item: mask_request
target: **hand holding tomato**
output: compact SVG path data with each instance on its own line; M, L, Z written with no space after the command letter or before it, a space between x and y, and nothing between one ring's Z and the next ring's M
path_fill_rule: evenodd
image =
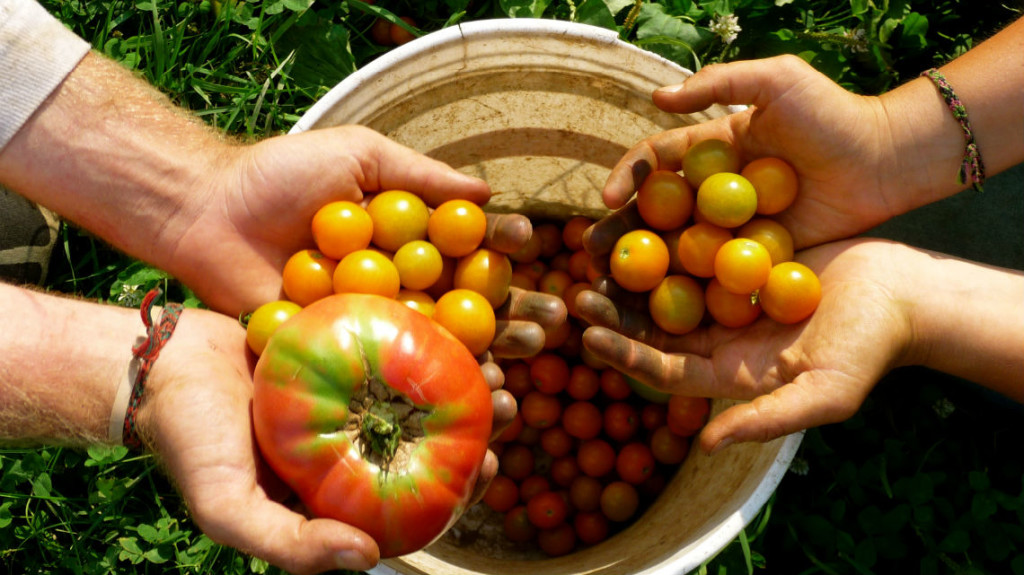
M1012 387L1013 376L994 376L978 363L957 353L936 354L930 347L936 342L971 340L979 336L960 333L965 325L983 325L976 311L965 311L967 323L948 320L960 329L922 328L939 316L960 315L950 311L959 289L947 289L952 277L975 277L973 283L999 285L1013 279L1012 273L980 279L981 267L951 259L942 265L971 266L955 271L936 269L934 256L900 244L877 240L851 240L819 246L799 253L797 259L819 274L824 294L811 319L796 325L785 325L764 316L742 329L712 325L681 336L673 336L656 328L648 315L613 305L615 284L603 281L596 285L613 299L592 291L579 295L576 308L593 325L584 332L584 345L603 361L627 374L664 391L684 395L752 400L725 410L710 421L700 436L701 449L710 453L733 442L765 441L810 427L845 420L855 413L878 380L896 366L919 363L986 382L1014 398L1023 395ZM938 307L928 310L925 301Z
M368 570L380 559L377 544L364 533L336 520L309 518L295 511L286 486L267 467L254 444L250 408L253 392L251 355L246 352L245 332L235 318L203 310L189 309L183 313L176 329L150 373L137 425L141 436L153 450L179 490L197 525L215 542L242 549L292 573L309 574L338 569Z
M603 190L605 203L614 210L623 206L652 170L685 170L682 159L689 148L712 138L732 143L744 161L764 157L777 157L787 161L796 171L800 192L792 207L779 215L779 221L792 232L797 249L851 236L924 203L908 186L907 160L899 160L900 151L892 149L894 139L883 99L852 94L795 56L782 56L768 59L706 66L680 85L653 92L654 104L667 111L679 113L696 112L716 103L752 105L747 110L704 123L663 132L642 141L625 154L612 171ZM956 162L944 181L925 181L952 194ZM696 160L693 170L717 160L712 153ZM922 158L920 165L931 165L935 158Z
M206 180L194 183L183 196L172 200L181 204L158 234L152 252L144 256L189 285L210 307L235 316L281 296L281 272L289 256L314 244L310 223L317 209L334 200L362 201L363 194L393 189L407 190L421 196L429 206L437 206L449 199L462 198L482 205L490 196L489 186L481 180L463 174L368 129L356 126L345 126L271 138L250 146L210 147L209 155L216 156ZM484 244L506 252L515 251L530 238L530 220L520 215L490 216Z

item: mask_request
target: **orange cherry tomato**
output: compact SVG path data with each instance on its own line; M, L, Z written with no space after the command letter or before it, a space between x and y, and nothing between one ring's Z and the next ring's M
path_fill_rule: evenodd
M496 511L502 513L509 511L518 503L519 497L519 489L515 481L508 477L503 475L498 475L493 478L486 491L482 499L484 503Z
M705 308L704 288L691 277L683 275L672 275L666 277L651 291L648 300L648 309L653 320L663 331L673 334L680 335L691 331L699 325L704 314Z
M540 256L546 258L552 258L562 251L564 245L563 238L562 227L558 224L551 222L543 222L533 226L533 235L538 237L541 243Z
M312 221L312 231L317 248L325 255L338 261L349 253L369 247L373 233L373 222L366 210L358 204L348 201L335 201L325 205L316 212Z
M709 139L697 143L685 151L682 163L683 175L693 188L697 188L711 175L722 172L739 173L741 165L739 155L735 148L730 144L724 141L716 139Z
M443 257L442 262L442 270L441 275L438 280L424 291L436 300L449 291L454 288L454 275L458 260L454 258Z
M726 290L739 294L750 294L764 285L767 280L772 267L770 254L765 247L756 241L744 238L736 238L725 243L718 251L715 257L715 276Z
M769 252L773 265L792 260L794 253L793 239L788 230L781 224L774 220L766 218L754 218L740 228L737 232L736 236L755 240L763 245Z
M404 288L412 290L423 290L433 285L441 276L443 269L443 257L432 243L422 240L414 240L403 245L395 253L392 260L399 274L401 284Z
M391 190L376 194L368 203L366 209L373 222L373 232L372 243L382 249L393 252L409 241L426 239L430 212L426 205L420 197L407 191Z
M588 272L592 257L585 249L579 249L571 254L568 261L568 266L566 270L575 281L580 282L588 281Z
M726 327L736 328L748 325L756 320L761 315L761 307L754 299L750 293L733 293L726 290L718 280L713 278L708 284L705 290L705 304L708 312L717 323Z
M673 395L668 402L667 411L667 424L672 433L682 437L689 437L695 435L706 423L710 410L710 402L706 398L677 395Z
M783 262L773 267L766 283L758 292L759 301L766 315L779 323L792 324L804 320L814 312L821 300L822 292L820 280L812 270L797 262Z
M269 339L281 324L301 310L301 306L291 301L281 300L264 303L250 314L246 324L246 340L249 347L257 356L261 355Z
M655 470L656 461L650 447L644 443L634 442L621 447L616 459L616 470L620 478L630 484L639 485L651 477Z
M559 393L565 389L570 375L570 367L566 359L559 354L548 352L538 354L533 358L530 367L531 378L536 389L541 392L554 395Z
M429 295L422 291L401 289L395 299L407 306L432 318L435 304L435 300Z
M574 282L571 275L567 271L554 269L549 269L540 275L537 282L537 291L562 298L567 290Z
M673 434L667 425L662 425L655 429L650 438L650 445L653 457L659 462L668 465L677 465L683 462L690 449L690 439Z
M432 318L448 330L468 348L474 356L480 355L489 348L494 338L496 329L496 321L493 307L480 293L466 289L455 289L446 293L436 301Z
M679 256L679 241L682 234L688 227L679 227L675 229L663 232L660 234L666 245L669 251L669 267L667 273L671 275L682 274L688 273L683 265Z
M333 289L335 293L354 293L375 294L390 298L396 298L401 288L399 273L394 263L385 255L378 251L370 249L365 249L350 253L338 263L333 276Z
M757 194L752 184L742 176L735 173L723 172L709 176L698 189L696 203L698 212L709 222L724 228L734 228L742 225L751 219L756 212L757 204Z
M705 278L710 278L714 276L714 262L715 256L722 245L733 238L732 231L706 222L700 222L686 228L679 237L677 252L681 265L686 271L695 276Z
M766 157L753 160L743 167L740 173L751 182L757 193L757 213L764 215L771 215L781 212L791 205L798 193L798 179L794 170L788 163L781 159L772 157Z
M487 248L480 248L459 259L454 274L454 288L459 289L467 289L475 291L484 296L494 309L501 306L508 297L512 273L512 265L506 254Z
M676 172L668 170L656 170L647 176L637 192L636 200L639 213L644 222L653 229L663 231L675 229L684 225L691 217L694 204L694 191L685 179Z
M667 246L660 236L649 230L639 229L628 232L619 238L611 253L610 265L612 278L626 290L634 292L643 292L651 290L663 280L669 267L669 256Z
M457 258L467 255L479 248L486 234L487 220L484 211L477 205L467 200L453 199L441 204L429 215L427 233L430 241L442 255Z
M600 501L602 513L610 520L616 522L623 522L633 517L639 506L639 494L634 486L624 481L613 481L604 487Z
M295 253L287 261L282 271L283 289L288 299L304 307L322 298L334 293L332 279L338 262L326 256L320 251L312 249L307 249Z
M584 216L575 216L567 220L562 229L562 239L564 248L572 252L581 250L583 246L582 238L584 233L594 222L592 219Z

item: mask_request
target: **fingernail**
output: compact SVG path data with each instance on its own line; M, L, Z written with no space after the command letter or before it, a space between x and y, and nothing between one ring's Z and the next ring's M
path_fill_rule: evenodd
M376 562L371 562L364 554L352 549L339 551L335 555L335 563L338 568L357 571L365 571L375 566Z
M679 91L683 88L683 84L677 84L675 85L667 86L660 88L656 90L658 92L671 94Z
M707 455L712 456L718 453L725 448L733 444L734 440L730 437L726 437L719 441L715 446Z

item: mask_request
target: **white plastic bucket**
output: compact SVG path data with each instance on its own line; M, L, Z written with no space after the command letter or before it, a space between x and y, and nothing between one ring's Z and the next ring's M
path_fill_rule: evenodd
M530 19L505 19L465 23L438 31L396 48L345 79L319 101L296 123L292 133L350 123L368 126L405 145L487 180L496 194L486 208L493 211L514 211L535 217L562 218L581 213L595 218L607 213L599 195L609 170L628 148L645 137L661 131L722 116L736 110L719 106L691 115L668 114L654 107L649 96L654 88L681 82L693 73L665 59L619 40L612 30L561 21ZM534 560L493 555L470 547L459 547L446 537L420 552L384 561L371 572L377 575L545 575L596 574L662 575L688 573L729 544L763 507L782 479L803 437L800 433L763 444L734 445L711 458L693 451L654 506L631 526L601 544L562 557ZM712 409L715 414L735 402L714 400Z

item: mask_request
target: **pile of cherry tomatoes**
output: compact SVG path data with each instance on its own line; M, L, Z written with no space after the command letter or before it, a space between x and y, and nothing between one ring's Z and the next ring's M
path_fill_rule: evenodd
M648 310L653 321L665 332L683 335L700 325L706 313L716 322L727 327L742 327L755 321L762 312L777 322L790 324L804 320L816 309L821 297L821 284L812 270L793 260L793 238L787 229L771 217L787 208L797 196L797 176L785 161L765 156L741 166L738 154L727 142L706 139L687 150L683 160L683 175L667 170L653 171L644 181L636 195L637 209L647 228L631 230L619 239L610 255L610 273L618 285L632 292L648 293Z
M510 256L513 262L512 285L564 298L569 314L566 322L547 331L544 351L533 357L502 361L506 389L517 399L520 408L514 421L491 446L499 458L499 475L493 480L482 501L500 521L507 543L520 550L538 549L547 556L562 556L580 547L597 544L636 521L655 500L688 454L692 440L707 420L711 404L706 398L671 396L659 392L603 364L582 346L582 333L586 326L575 308L576 295L601 274L592 257L583 249L583 233L594 221L582 216L564 222L534 221L532 241Z
M509 296L512 268L508 255L482 246L487 226L486 215L479 206L466 200L449 200L431 211L420 197L407 191L391 190L375 194L365 206L349 201L332 202L320 208L312 219L312 232L316 246L299 251L289 258L282 272L285 300L270 302L256 309L248 318L247 337L250 347L258 356L276 327L306 306L331 294L342 293L374 294L396 299L432 318L455 336L476 356L489 349L495 335L496 321L494 310Z

